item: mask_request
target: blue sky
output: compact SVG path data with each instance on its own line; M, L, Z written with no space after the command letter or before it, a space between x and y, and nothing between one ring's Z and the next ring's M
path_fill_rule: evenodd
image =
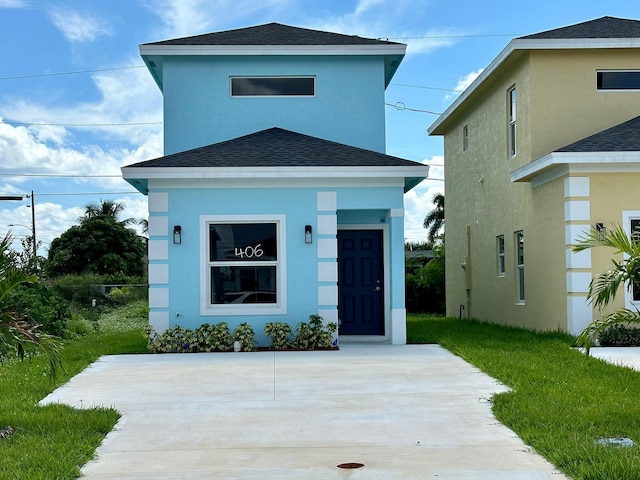
M162 156L162 97L138 55L138 44L271 22L403 42L408 45L407 54L386 93L387 153L432 165L430 178L405 196L406 240L421 241L427 235L421 224L435 193L443 190L443 143L440 137L427 137L426 129L463 89L514 37L577 23L606 15L639 19L640 7L636 0L484 1L404 0L157 0L0 0L0 196L35 193L37 238L43 241L42 255L52 239L77 222L85 204L109 199L125 204L125 217L146 218L146 199L120 178L120 166ZM0 235L10 229L18 239L28 234L31 222L30 200L19 202L0 201Z

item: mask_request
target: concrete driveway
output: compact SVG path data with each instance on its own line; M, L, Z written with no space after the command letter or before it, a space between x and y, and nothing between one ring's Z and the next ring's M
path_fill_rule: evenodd
M343 479L534 480L566 478L492 417L490 397L507 389L457 357L436 345L343 345L339 351L134 355L104 357L41 401L47 403L60 402L84 409L96 405L113 406L122 413L122 418L97 451L97 458L82 468L87 480L143 479ZM363 464L361 468L338 468L344 463Z

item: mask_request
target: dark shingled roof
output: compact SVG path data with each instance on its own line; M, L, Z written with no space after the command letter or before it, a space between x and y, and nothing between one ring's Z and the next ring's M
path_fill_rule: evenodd
M208 168L213 167L230 167L237 168L260 167L408 167L422 165L416 162L372 151L325 140L279 128L272 128L230 140L130 165L124 168L137 167L153 167L157 168L184 167Z
M640 115L628 121L590 136L555 151L560 152L575 152L579 153L594 152L640 152Z
M275 23L269 23L263 25L180 38L149 43L144 45L216 45L220 46L281 45L293 46L316 45L330 46L335 45L373 45L396 44L396 42L392 42L302 28Z
M600 18L564 27L525 36L518 38L523 39L579 39L612 38L640 38L640 21L634 20L605 16Z

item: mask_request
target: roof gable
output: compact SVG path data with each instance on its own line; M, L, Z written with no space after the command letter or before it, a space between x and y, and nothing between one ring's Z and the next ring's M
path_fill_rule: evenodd
M598 38L602 39L609 38L640 38L640 21L636 20L605 16L603 17L569 26L558 28L521 37L519 39L593 39Z
M250 46L261 45L265 46L286 45L290 46L317 45L329 46L344 45L402 45L398 43L361 37L321 31L285 25L277 23L269 23L261 25L206 34L148 43L143 45L199 45L236 46L241 45Z
M558 152L640 152L640 115L628 121L602 131L556 150Z

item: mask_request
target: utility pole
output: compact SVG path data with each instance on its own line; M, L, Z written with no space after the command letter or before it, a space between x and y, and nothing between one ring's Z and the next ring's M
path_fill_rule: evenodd
M34 262L37 257L37 245L36 234L35 211L35 206L34 193L32 189L30 194L31 204L32 226L33 253Z

